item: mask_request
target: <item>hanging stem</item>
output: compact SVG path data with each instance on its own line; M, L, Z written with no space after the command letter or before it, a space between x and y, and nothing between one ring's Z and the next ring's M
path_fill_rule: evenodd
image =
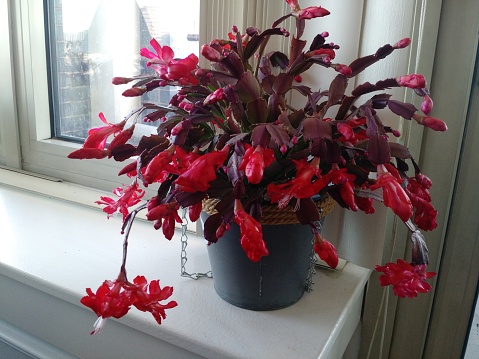
M123 255L120 273L120 275L123 275L126 281L126 263L127 257L128 241L131 229L132 226L137 214L142 210L146 208L147 204L146 203L131 211L128 215L123 224L121 233L124 234L123 251Z

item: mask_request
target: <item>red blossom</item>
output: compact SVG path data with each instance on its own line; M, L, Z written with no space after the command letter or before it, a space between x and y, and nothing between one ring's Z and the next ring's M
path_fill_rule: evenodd
M310 164L304 159L300 161L294 161L296 168L296 177L287 182L279 184L270 183L267 188L267 193L271 200L271 203L278 203L279 207L285 207L293 197L298 199L311 197L317 193L329 183L329 176L322 177L319 167L319 157L316 157Z
M359 195L355 195L354 198L357 205L359 209L367 214L370 214L375 213L375 208L374 210L373 204L374 200L372 198L357 196Z
M175 222L182 223L182 221L177 212L179 208L179 204L175 202L166 203L158 204L157 197L153 197L148 203L148 211L146 215L147 220L154 221L154 228L158 230L158 229L162 228L163 235L169 240L171 240L174 234Z
M126 121L124 120L117 124L112 124L107 121L103 113L99 112L99 117L102 122L106 124L106 126L95 128L93 128L88 131L88 135L83 144L83 148L96 148L102 150L104 149L107 141L107 138L111 135L115 135L123 130L124 125L126 124Z
M388 207L405 222L411 218L412 214L412 205L409 198L400 184L398 179L393 176L386 168L384 165L378 165L377 168L378 177L376 183L370 186L371 190L375 190L382 187L384 204Z
M160 301L163 301L169 298L173 293L173 287L167 286L160 288L160 280L153 280L148 284L147 279L143 276L137 276L133 281L135 285L134 290L134 300L133 305L139 310L145 312L150 312L158 323L161 324L162 319L166 319L166 314L165 310L173 308L177 306L177 301L171 301L165 304L161 304Z
M261 224L248 214L245 211L239 199L236 199L234 208L235 222L240 226L241 240L240 239L241 245L249 259L254 262L258 262L263 256L267 256L269 253L263 239Z
M172 295L173 287L167 287L161 288L158 280L151 281L149 285L145 277L139 275L134 279L134 283L128 283L123 273L114 281L104 281L94 294L90 287L86 289L87 295L81 298L80 302L94 311L98 318L94 325L94 328L91 334L95 334L100 332L104 324L106 319L111 317L120 318L127 314L133 304L138 310L151 312L159 324L161 324L161 320L166 318L165 309L175 308L178 304L174 301L171 301L166 304L161 304L160 301L166 300Z
M323 238L318 232L314 234L315 239L314 248L315 253L333 269L337 267L339 261L336 249L331 243Z
M414 178L409 178L406 192L411 200L412 205L416 208L413 221L419 228L427 231L435 229L437 225L436 219L438 211L432 206L429 190L432 184L429 178L418 172Z
M354 189L354 185L355 175L348 173L346 168L340 169L337 164L335 164L329 174L330 174L332 183L340 186L339 190L341 197L350 209L354 211L358 211L358 207L355 202Z
M177 81L181 85L193 84L194 85L198 84L198 80L193 73L196 69L198 62L198 57L194 54L190 54L184 59L174 59L174 51L168 46L161 46L155 39L151 39L150 44L156 52L156 54L146 48L142 48L140 51L140 55L149 59L147 65L155 70L161 79L168 81Z
M171 145L165 150L161 152L152 159L148 164L143 175L144 181L146 182L145 185L150 184L157 181L161 182L165 179L165 175L168 175L168 173L175 173L174 167L170 164L172 161L174 152L176 148L176 145Z
M421 111L426 115L427 115L432 111L433 103L433 102L430 96L426 95L423 97L423 101L421 105Z
M298 3L298 0L286 0L286 1L290 7L291 7L292 11L299 11L300 9L300 7Z
M384 274L380 276L380 285L385 286L392 285L394 294L402 298L408 297L412 298L416 297L418 293L427 293L432 287L425 280L434 276L437 273L431 272L426 272L427 267L425 264L419 265L412 265L399 258L396 263L388 263L383 266L376 266L375 270L379 272L383 272Z
M185 192L198 192L196 191L205 192L210 186L210 182L216 179L216 169L223 164L227 157L229 149L227 145L223 150L207 153L195 159L188 168L179 176L175 182L179 189Z
M246 176L251 184L258 184L262 180L264 169L272 163L274 159L274 151L268 148L263 149L262 145L255 148L246 144L247 149L238 170L244 170Z
M73 159L101 159L106 157L110 155L110 151L108 150L103 150L96 148L82 148L72 152L68 155L68 158Z
M127 186L124 190L121 186L112 191L119 198L115 200L109 197L103 196L100 197L100 200L95 202L100 205L105 205L102 211L108 214L108 219L112 215L118 211L123 215L123 220L125 220L129 213L128 207L129 208L139 203L146 192L138 188L138 184L135 180L130 186Z

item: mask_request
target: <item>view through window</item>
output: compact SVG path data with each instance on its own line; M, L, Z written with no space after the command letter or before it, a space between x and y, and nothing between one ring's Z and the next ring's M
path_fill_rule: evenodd
M150 38L156 38L161 45L169 45L175 52L175 57L183 58L192 53L198 54L199 22L200 0L176 0L172 2L152 0L55 0L45 1L49 22L50 84L52 127L54 137L69 140L83 141L91 127L102 125L98 117L98 112L103 112L109 122L118 122L132 110L140 106L140 102L153 102L167 104L175 92L174 88L165 88L146 94L141 98L125 98L120 95L129 85L112 86L111 79L115 76L131 76L152 71L146 68L146 61L138 55L141 47L149 47ZM142 131L135 131L139 136L154 131L155 127L144 124L140 126Z

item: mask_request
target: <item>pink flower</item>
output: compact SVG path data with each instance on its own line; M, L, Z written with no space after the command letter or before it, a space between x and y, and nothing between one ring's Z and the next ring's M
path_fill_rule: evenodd
M437 273L431 272L426 272L426 265L424 264L414 266L398 258L397 263L388 263L384 266L376 266L375 270L379 272L385 273L379 277L381 286L393 285L394 294L402 298L408 297L412 298L416 297L418 293L426 293L432 288L425 280L432 277Z
M201 55L207 59L208 60L214 62L218 62L222 60L224 58L222 54L210 45L204 44L201 48Z
M401 49L406 47L410 45L411 41L411 39L409 38L404 38L400 40L392 46L395 49Z
M286 0L287 4L291 7L292 11L299 11L300 9L300 7L298 3L298 0Z
M323 238L319 233L314 233L315 239L314 249L315 253L333 269L337 267L339 261L336 249L331 243Z
M223 88L218 88L220 89L217 89L206 97L203 103L205 105L206 105L221 101L222 100L226 97L225 96Z
M407 87L413 89L418 89L426 87L426 81L423 75L419 74L412 74L408 75L400 76L396 77L396 82L397 82L399 86Z
M412 205L410 200L398 181L400 181L389 172L383 164L377 166L378 177L375 184L370 186L371 190L375 190L382 187L384 204L388 207L405 222L411 218L412 214Z
M419 124L437 131L445 132L448 128L445 122L436 118L435 118L428 116L423 116L418 114L413 114L413 118Z
M352 71L350 67L346 65L342 64L335 64L330 66L335 69L338 72L342 74L347 77L348 75L349 77L352 73Z
M94 202L100 205L105 205L102 211L108 214L108 219L112 215L118 211L123 215L123 222L129 214L128 208L132 207L140 202L145 193L144 191L138 188L138 184L135 180L130 186L127 186L124 190L121 186L112 191L115 195L119 197L117 201L109 197L101 196L99 201Z
M269 253L263 239L261 224L248 214L245 211L240 200L236 198L234 208L235 222L240 226L241 240L241 245L249 259L254 262L259 261L263 256L267 256Z
M423 97L423 101L421 105L421 111L426 115L428 115L431 111L433 106L433 102L430 96L426 95Z
M227 145L222 150L208 153L196 158L186 170L179 176L175 182L179 189L185 192L198 192L196 191L205 192L210 186L210 182L216 179L216 169L223 164L227 157L229 149Z
M292 15L299 19L309 19L326 16L330 14L331 13L327 10L319 6L312 6L292 12Z

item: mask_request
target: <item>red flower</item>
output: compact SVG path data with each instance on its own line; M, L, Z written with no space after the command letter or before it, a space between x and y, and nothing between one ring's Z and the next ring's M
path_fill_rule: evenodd
M157 204L157 197L153 197L148 203L148 211L146 215L147 220L154 221L154 228L157 229L162 228L163 233L168 240L171 240L173 236L175 227L175 222L182 223L182 221L177 212L179 208L179 204L175 202L165 203L161 204Z
M435 229L437 225L436 219L438 211L431 205L431 198L429 190L432 184L429 178L418 172L414 178L409 178L406 192L410 198L412 204L416 209L414 216L414 222L419 228L427 231Z
M106 319L110 317L119 318L127 314L131 306L132 300L130 291L123 290L123 286L124 282L118 280L112 281L104 281L102 285L97 290L94 294L90 287L86 289L87 295L81 298L80 302L94 311L99 318L95 323L93 331L89 334L95 334L101 331Z
M271 199L271 203L278 203L280 207L285 207L293 197L298 199L311 197L317 193L329 183L329 176L322 177L320 176L321 172L319 169L319 158L317 156L310 164L306 160L294 161L296 166L297 172L295 178L285 183L279 184L269 184L267 190L268 195Z
M388 207L405 222L411 218L412 214L412 205L409 198L400 184L398 179L393 176L386 168L384 165L378 165L377 168L378 177L376 183L370 186L371 190L375 190L382 187L384 204Z
M135 285L134 290L134 300L133 305L139 310L145 312L150 312L160 325L162 320L166 318L166 314L165 310L176 307L178 303L175 301L171 301L165 304L161 304L160 302L169 298L173 292L173 287L167 286L161 288L158 280L152 280L148 286L148 282L144 276L137 276L133 281Z
M216 179L216 169L223 164L227 157L229 149L226 145L222 150L208 153L196 158L186 170L179 176L175 182L179 189L185 192L198 192L196 191L205 192L210 186L210 182Z
M394 294L402 298L408 297L412 298L416 297L418 293L426 293L432 288L429 284L425 282L426 279L435 276L436 273L432 272L426 272L426 265L424 264L414 266L398 258L397 263L388 263L384 266L376 266L375 270L379 272L385 273L379 277L381 286L393 285Z
M253 184L258 184L262 179L264 170L274 159L274 151L268 148L263 149L261 145L254 148L252 146L246 145L247 149L238 170L244 170L249 182Z
M149 285L145 277L141 276L136 277L133 284L128 282L124 274L120 274L118 278L114 281L105 280L95 293L89 288L86 289L87 295L81 298L80 302L94 311L98 318L94 325L94 328L91 334L95 334L101 331L106 319L110 317L120 318L127 314L132 305L142 311L147 311L152 313L158 323L161 324L161 320L166 318L165 309L169 309L177 306L176 301L171 301L166 304L161 304L160 301L168 299L173 294L173 287L167 287L161 288L158 280L151 281Z
M336 185L340 185L339 190L341 197L349 208L354 211L358 211L358 207L355 201L354 191L353 186L355 178L355 175L348 173L346 168L339 169L338 165L334 164L332 169L330 173L331 178L331 182Z
M143 177L146 184L150 184L156 181L162 182L165 176L161 175L166 172L166 174L174 172L174 168L170 164L173 158L174 150L175 152L176 146L172 145L165 150L161 152L152 159L148 164L145 170Z
M88 131L88 135L83 144L83 148L95 148L103 150L105 147L107 139L110 135L119 133L123 128L127 121L124 120L117 124L112 124L107 121L103 113L100 111L99 116L100 120L108 126L93 128Z
M240 226L241 240L241 245L249 259L254 262L259 261L263 256L267 256L269 253L263 239L261 224L248 214L245 211L239 199L236 198L234 208L235 222Z
M129 213L128 208L138 204L145 193L144 191L138 188L138 184L135 180L130 186L127 186L124 190L121 186L117 188L112 192L120 198L116 201L109 197L101 196L99 201L94 202L100 205L106 205L103 209L104 212L108 214L108 219L112 215L118 211L123 215L123 220L125 220Z
M140 55L149 59L147 65L155 70L161 79L169 81L177 81L181 85L193 84L194 85L198 84L197 78L193 75L193 71L195 70L198 63L198 57L192 53L184 59L174 59L174 51L168 46L161 46L155 39L151 39L150 44L156 52L156 54L146 48L142 48L140 51Z
M339 261L336 249L331 243L323 238L319 233L314 233L315 239L314 250L319 257L329 265L333 269L337 267Z
M68 155L68 158L73 159L101 159L106 157L110 154L110 150L104 150L96 148L82 148L72 152Z

